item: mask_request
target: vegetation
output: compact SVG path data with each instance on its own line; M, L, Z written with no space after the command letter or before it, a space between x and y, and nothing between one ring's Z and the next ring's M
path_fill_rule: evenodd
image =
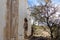
M41 28L41 30L40 31L43 29L39 26L40 24L45 24L45 27L46 25L48 26L46 27L47 29L51 30L48 32L50 34L51 40L55 40L56 39L57 40L57 37L58 37L57 32L60 32L58 31L59 25L60 22L56 22L56 21L59 21L59 19L57 20L57 19L52 18L54 17L53 15L55 15L57 11L56 7L53 6L51 0L47 0L45 1L45 5L42 4L42 3L39 2L41 5L38 6L35 6L30 8L31 11L31 16L34 18L34 22L33 22L34 27L32 27L32 35L34 31L33 30L35 30L36 28L37 27L37 29ZM38 22L38 26L36 26L34 25L35 24L35 22ZM45 28L43 27L43 28ZM54 38L56 38L54 39ZM38 0L39 1L39 0ZM47 27L48 27L48 28Z

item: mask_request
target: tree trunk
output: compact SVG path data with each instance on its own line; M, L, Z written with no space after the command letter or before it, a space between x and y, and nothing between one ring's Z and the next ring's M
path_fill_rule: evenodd
M47 26L49 27L50 31L51 35L50 33L51 37L51 40L53 40L53 36L52 32L53 34L52 27L51 25L50 27L48 20L49 18L47 16Z
M53 40L53 35L52 32L53 34L52 28L50 28L51 36L51 40Z

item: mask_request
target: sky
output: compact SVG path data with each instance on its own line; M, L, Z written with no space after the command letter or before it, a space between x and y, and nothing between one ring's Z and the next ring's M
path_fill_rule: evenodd
M36 0L28 0L28 4L30 7L35 5L39 5L38 1ZM55 5L60 5L60 0L52 0L52 3ZM55 16L58 16L60 13L57 12ZM42 1L41 1L41 2L45 3Z
M29 6L38 5L38 2L35 0L28 0L28 4Z
M40 4L36 1L38 0L28 0L28 5L31 6L38 5ZM52 0L52 3L57 4L57 5L60 4L60 0ZM44 3L44 2L43 1L43 3Z
M52 0L52 2L56 4L60 4L60 0Z

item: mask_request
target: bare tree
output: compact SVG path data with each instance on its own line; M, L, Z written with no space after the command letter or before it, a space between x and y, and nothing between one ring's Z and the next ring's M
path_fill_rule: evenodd
M51 22L53 21L49 19L52 17L55 13L56 15L57 10L56 7L55 7L51 4L51 0L49 1L50 0L45 0L47 1L45 5L44 6L41 2L41 5L37 6L31 7L31 17L32 15L35 19L36 20L37 20L42 23L44 23L42 22L46 23L50 30L51 40L53 40L53 33L52 35L53 31L52 28L55 23L53 22ZM53 18L53 20L54 20L54 19ZM38 22L38 24L39 24L39 23Z

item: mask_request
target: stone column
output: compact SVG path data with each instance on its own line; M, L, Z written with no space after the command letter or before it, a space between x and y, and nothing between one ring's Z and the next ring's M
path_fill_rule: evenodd
M6 28L5 39L8 40L18 40L18 8L19 0L7 0L7 8L6 21Z

